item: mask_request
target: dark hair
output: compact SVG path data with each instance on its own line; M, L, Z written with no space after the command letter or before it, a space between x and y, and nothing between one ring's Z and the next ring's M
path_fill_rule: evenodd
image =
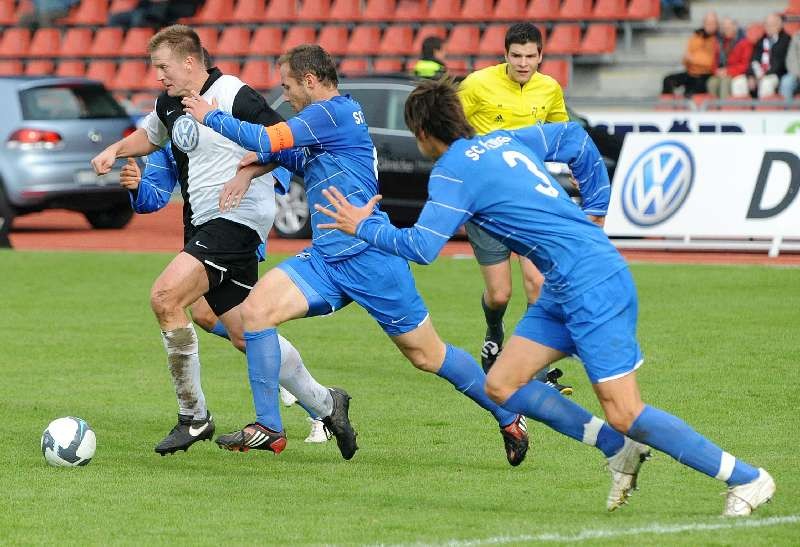
M540 53L543 46L543 41L541 32L534 24L527 22L520 22L510 26L505 35L505 49L506 53L509 51L510 45L515 44L523 45L530 42L534 42L537 46Z
M201 63L204 62L202 47L199 37L195 31L186 25L174 25L164 28L155 34L150 40L148 44L148 53L152 53L164 45L172 51L174 55L181 57L191 56Z
M427 136L434 137L448 145L460 138L469 138L475 136L475 130L467 121L452 76L439 79L423 80L418 83L416 88L410 93L406 101L404 115L405 121L411 132L417 135L423 130Z
M330 55L321 46L314 44L302 44L291 49L286 53L280 56L278 60L278 65L288 64L289 68L289 74L298 81L302 79L304 74L312 73L321 83L335 86L338 85L338 78L335 63Z
M443 39L437 36L428 36L422 43L421 50L421 54L422 58L427 59L432 59L434 56L434 51L439 50L442 48L444 41Z

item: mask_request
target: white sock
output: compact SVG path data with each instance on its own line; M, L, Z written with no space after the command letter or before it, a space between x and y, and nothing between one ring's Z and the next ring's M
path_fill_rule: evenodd
M167 332L162 331L162 337L168 358L168 364L175 388L180 414L192 416L196 419L204 419L207 414L206 401L202 390L200 378L200 363L198 351L198 340L194 326L190 323L187 327L175 329Z
M280 384L291 393L304 405L311 410L321 418L329 416L333 409L333 401L328 389L320 384L314 379L306 368L298 351L289 341L279 334L278 338L281 352L281 360L279 380Z

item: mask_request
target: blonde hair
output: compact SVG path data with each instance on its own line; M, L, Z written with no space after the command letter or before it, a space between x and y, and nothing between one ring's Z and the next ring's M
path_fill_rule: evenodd
M168 47L175 56L182 57L190 56L197 60L202 66L204 62L203 48L198 35L193 29L185 25L173 25L164 28L155 34L150 40L148 44L148 53L152 54L156 50L164 46Z

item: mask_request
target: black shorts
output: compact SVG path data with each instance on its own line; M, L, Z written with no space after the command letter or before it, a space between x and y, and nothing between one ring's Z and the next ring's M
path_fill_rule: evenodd
M208 277L210 290L204 295L214 313L219 316L243 302L258 279L258 263L256 251L262 240L257 232L246 226L226 219L216 218L198 226L186 243L183 250L203 263Z

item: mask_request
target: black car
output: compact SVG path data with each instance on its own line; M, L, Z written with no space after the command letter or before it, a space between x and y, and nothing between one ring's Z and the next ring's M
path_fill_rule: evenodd
M378 157L379 190L383 197L381 207L396 226L406 227L414 224L427 198L427 179L434 162L422 156L417 147L416 140L404 123L404 107L407 96L416 87L412 80L402 77L374 76L340 80L339 87L341 94L349 94L361 104ZM301 178L295 177L289 193L284 196L278 196L274 227L279 236L286 238L307 238L311 236L310 215ZM278 88L268 96L268 103L286 119L295 114L282 95L282 89ZM571 182L567 170L556 165L550 170L571 196L578 196ZM609 167L613 167L620 152L617 148L612 158L604 158Z

